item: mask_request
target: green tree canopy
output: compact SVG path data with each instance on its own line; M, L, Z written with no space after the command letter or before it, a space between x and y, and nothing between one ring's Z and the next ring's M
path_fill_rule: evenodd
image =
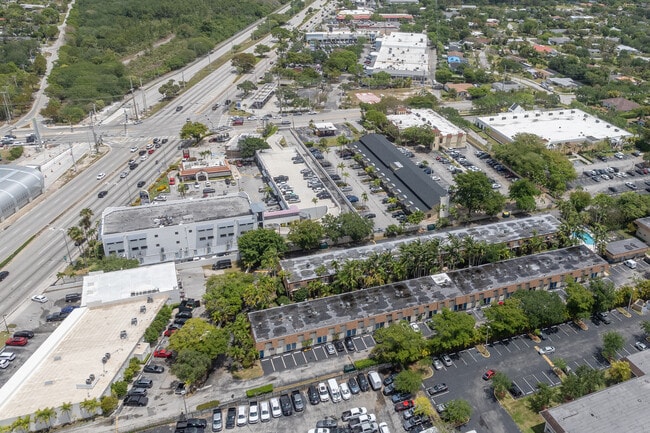
M467 401L460 399L450 400L446 405L446 409L441 415L444 420L454 425L465 424L471 417L472 411L472 407Z
M179 352L177 357L171 367L171 370L173 374L186 384L196 383L203 379L207 376L212 360L209 355L198 350L190 348L186 348Z
M319 223L308 219L305 220L292 222L290 226L290 231L287 237L289 241L303 249L308 250L318 247L324 235L324 229Z
M395 378L394 383L395 389L402 392L406 392L414 394L421 388L422 384L422 378L420 374L414 371L408 370L404 370L398 374Z
M159 87L158 91L162 95L164 99L170 99L174 97L179 93L181 89L180 85L176 83L172 78L164 84Z
M521 300L521 306L529 323L529 329L538 329L549 325L561 323L567 319L566 311L564 303L557 293L553 293L543 290L533 290L531 291L522 289L515 292L512 298Z
M589 289L593 294L594 299L593 310L594 313L607 311L614 308L616 300L616 291L614 284L611 280L604 280L600 278L590 280Z
M212 360L217 358L217 356L226 352L228 341L227 333L222 329L210 324L201 318L192 318L185 323L182 328L172 334L169 340L169 347L179 353L187 349L192 349L205 354Z
M569 316L573 319L583 319L589 317L592 311L594 303L594 298L591 292L582 285L573 281L569 281L566 287L567 298L566 301L566 309Z
M231 62L232 66L237 69L238 73L242 74L251 72L254 68L257 60L254 54L248 53L238 53L233 56Z
M502 210L505 203L505 197L492 188L492 184L484 172L473 172L469 171L456 176L456 187L453 197L454 201L466 208L470 215L478 211L483 211L492 216Z
M214 276L210 277L206 283L206 292L203 297L206 309L213 322L222 326L235 320L235 317L242 311L244 304L244 293L248 286L252 285L254 281L254 274L250 273L225 273L227 274Z
M527 179L520 179L520 180L511 184L509 188L509 197L514 200L518 209L525 211L533 211L536 207L535 197L539 196L541 192L535 185L533 182Z
M603 341L602 354L606 359L611 360L615 359L617 355L617 352L621 350L624 346L625 340L621 334L615 331L611 331L604 334L602 338Z
M182 127L180 133L180 138L185 139L191 138L197 143L206 135L208 131L208 127L204 124L199 122L185 122Z
M522 301L517 298L508 298L501 305L497 304L493 304L488 308L483 310L491 330L494 334L495 338L498 338L516 335L529 328L529 321L522 307Z
M238 246L242 263L247 268L256 268L261 265L265 255L270 254L276 257L281 257L287 249L285 240L274 230L262 228L249 231L241 235L238 240Z
M405 326L400 323L394 323L389 326L377 330L374 337L377 343L371 352L371 356L381 362L387 362L402 365L410 364L427 355L426 347L426 343L421 334L414 331L408 326Z
M454 312L444 307L440 312L432 317L432 321L437 334L432 337L430 341L434 352L439 353L458 349L468 347L475 342L476 338L475 325L475 320L473 316L463 312Z
M244 138L239 141L239 145L241 156L244 158L252 158L257 150L269 149L270 147L266 141L260 138L256 137L249 137Z
M245 81L239 84L237 84L236 88L244 93L244 97L247 97L252 91L257 89L258 87L252 81L248 80Z

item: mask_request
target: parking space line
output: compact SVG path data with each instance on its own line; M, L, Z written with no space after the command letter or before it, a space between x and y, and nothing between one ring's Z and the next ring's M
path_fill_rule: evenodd
M478 362L475 357L471 354L471 351L467 350L469 351L466 351L475 362Z
M261 362L263 370L264 370L264 365L269 364L270 364L271 367L273 372L277 371L276 370L274 365L272 361L273 360L267 359L263 359L265 360L261 360Z
M548 379L552 386L559 384L561 381L556 382L544 372L541 373Z
M588 366L593 369L595 369L589 362L586 358L583 358L583 359ZM592 357L592 358L596 359L593 357Z
M522 350L516 343L514 338L512 341L511 341L513 345L518 349L516 350Z
M509 349L508 345L504 344L503 342L499 342L503 348L505 348L509 353L513 352Z
M536 388L529 383L524 376L523 378L522 376L522 379L528 386L531 390L530 393L534 392Z
M305 364L308 364L308 361L306 357L305 352L301 351L300 353L301 353L305 362Z
M501 356L502 356L502 353L500 352L499 351L494 345L494 343L491 347Z

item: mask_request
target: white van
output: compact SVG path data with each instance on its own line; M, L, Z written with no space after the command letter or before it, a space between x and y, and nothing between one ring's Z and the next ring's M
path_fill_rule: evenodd
M8 361L12 361L16 358L15 353L11 352L3 352L1 353L0 354L0 359L4 359Z
M633 260L629 259L629 260L624 261L624 264L631 269L636 269L637 267L637 262Z
M327 384L328 389L331 396L331 398L332 402L336 403L341 401L341 397L339 385L335 379L328 379Z
M371 388L376 391L381 390L382 386L382 381L380 375L375 371L369 371L367 375L368 375L368 378Z

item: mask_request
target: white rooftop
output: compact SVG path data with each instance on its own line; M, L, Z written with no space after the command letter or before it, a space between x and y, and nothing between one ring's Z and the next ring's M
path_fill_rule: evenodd
M419 74L424 75L428 74L429 55L429 51L427 47L427 35L420 33L408 33L394 32L377 39L380 44L376 59L373 66L373 70L417 72Z
M527 111L519 113L501 113L477 118L477 122L482 123L492 129L511 140L519 133L530 133L540 136L549 146L559 144L583 140L598 141L608 138L617 139L633 135L626 131L597 118L578 109L556 109L549 111Z
M428 125L439 130L442 136L451 135L463 134L465 132L434 111L430 109L410 109L407 114L390 115L386 117L397 126L401 130L410 127Z
M139 267L115 272L94 272L85 277L83 281L82 300L82 306L125 300L137 296L144 296L177 289L177 278L175 265L172 261L160 264Z

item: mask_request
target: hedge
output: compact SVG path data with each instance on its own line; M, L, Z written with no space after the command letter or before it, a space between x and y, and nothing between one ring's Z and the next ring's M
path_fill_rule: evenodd
M161 309L157 314L150 326L147 329L144 336L146 341L151 344L156 343L158 339L166 327L169 322L171 318L172 310L170 306L165 305Z
M354 362L354 366L359 370L363 370L365 369L379 364L379 362L373 359L362 359Z
M197 407L197 411L201 411L217 407L221 404L219 400L213 400L205 403L199 404Z
M256 388L251 389L246 391L246 394L248 398L255 397L264 394L273 392L273 384L269 384Z

